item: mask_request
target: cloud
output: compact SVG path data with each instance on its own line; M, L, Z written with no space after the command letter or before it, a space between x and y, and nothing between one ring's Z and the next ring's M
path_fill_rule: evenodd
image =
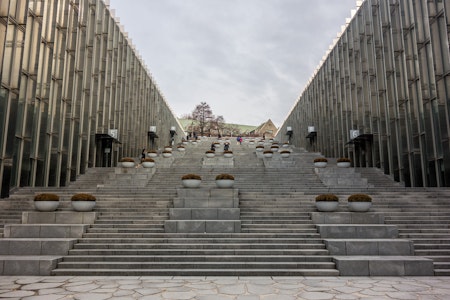
M355 0L185 0L111 0L111 6L118 16L169 103L177 115L190 113L199 102L206 101L217 115L223 115L227 122L258 125L270 118L279 126L295 102L337 33L350 15L350 10L355 8Z

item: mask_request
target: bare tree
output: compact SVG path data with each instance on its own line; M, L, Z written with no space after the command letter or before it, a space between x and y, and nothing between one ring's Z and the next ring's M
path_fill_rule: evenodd
M198 105L197 105L192 113L192 117L193 119L199 121L200 133L203 137L204 133L204 130L206 126L212 119L214 117L211 109L209 105L205 102L202 102Z
M211 127L213 127L218 131L218 135L223 135L224 124L225 120L223 116L221 115L217 116L213 116L212 120L211 121Z

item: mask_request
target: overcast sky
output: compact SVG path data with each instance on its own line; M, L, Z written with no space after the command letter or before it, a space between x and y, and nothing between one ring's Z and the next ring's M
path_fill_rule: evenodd
M191 113L197 104L207 101L215 115L223 115L226 122L250 125L258 125L271 118L275 125L280 126L302 91L347 18L351 16L350 11L356 7L356 0L111 0L110 4L151 73L167 101L177 116Z

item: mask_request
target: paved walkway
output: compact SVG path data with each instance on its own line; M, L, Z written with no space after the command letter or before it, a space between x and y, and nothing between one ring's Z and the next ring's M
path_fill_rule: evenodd
M450 277L278 277L39 277L17 276L2 276L0 280L0 299L20 299L45 300L68 299L91 300L116 299L161 299L178 300L187 299L210 300L280 300L303 299L311 300L326 299L428 299L433 300L437 299L446 300L450 299Z

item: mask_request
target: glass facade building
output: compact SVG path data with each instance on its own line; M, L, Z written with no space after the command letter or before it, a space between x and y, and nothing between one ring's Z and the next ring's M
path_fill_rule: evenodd
M450 0L366 0L359 4L357 9L333 44L288 115L278 133L278 139L283 140L288 139L287 128L292 129L291 142L296 145L322 152L326 157L350 157L355 167L377 167L407 186L450 187L450 57L449 48L450 26Z
M170 128L175 127L177 132L182 132L182 127L166 102L149 72L123 30L112 14L107 4L100 0L0 0L0 167L1 197L7 197L14 188L24 186L64 186L91 167L113 167L122 156L137 157L149 144L149 127L154 126L158 129L159 145L170 143ZM174 137L181 139L182 133Z

